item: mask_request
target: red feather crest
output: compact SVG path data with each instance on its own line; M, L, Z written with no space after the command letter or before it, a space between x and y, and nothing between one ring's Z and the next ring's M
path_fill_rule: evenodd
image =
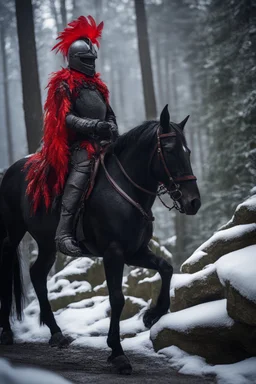
M56 49L56 53L60 51L64 57L67 57L69 48L71 44L77 40L84 38L89 38L94 45L95 43L99 49L99 42L98 40L101 36L104 24L102 21L97 27L97 25L93 17L89 15L90 16L84 17L86 16L81 16L77 19L69 23L67 27L63 31L59 33L57 40L61 40L52 48L52 50Z

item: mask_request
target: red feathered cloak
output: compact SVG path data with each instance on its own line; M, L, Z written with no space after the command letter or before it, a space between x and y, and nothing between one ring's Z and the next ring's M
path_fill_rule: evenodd
M72 98L76 96L76 91L81 87L83 82L95 85L108 104L109 93L106 85L102 82L98 73L92 78L70 69L63 69L52 74L48 86L48 93L44 108L44 121L43 144L42 149L38 152L29 157L25 165L25 169L28 169L27 178L28 184L26 193L31 199L34 214L38 208L42 200L47 210L50 206L53 198L62 193L68 172L69 152L70 145L75 141L75 135L67 129L65 122L66 115L71 109ZM93 146L88 140L81 144L85 146L90 156L95 152Z

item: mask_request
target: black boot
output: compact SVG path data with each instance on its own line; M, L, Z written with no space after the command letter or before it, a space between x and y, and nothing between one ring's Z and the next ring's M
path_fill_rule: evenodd
M82 202L81 200L90 178L91 168L90 160L87 160L87 155L85 150L81 149L72 156L72 168L70 174L66 183L62 200L62 206L60 220L56 232L56 236L55 238L57 250L66 255L75 257L79 257L83 255L82 251L79 247L74 237L74 217ZM78 161L82 156L82 162Z

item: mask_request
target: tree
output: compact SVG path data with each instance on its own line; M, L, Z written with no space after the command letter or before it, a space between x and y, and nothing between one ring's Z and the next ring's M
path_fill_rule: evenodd
M8 82L7 61L7 55L5 45L5 32L6 22L5 24L3 20L1 23L0 30L0 41L2 58L3 76L4 99L5 120L7 137L8 157L9 164L12 164L14 160L13 155L12 134L11 130L10 111L9 99L8 90Z
M155 119L157 114L156 107L155 93L154 90L152 69L150 53L149 46L149 42L147 26L147 22L145 6L144 0L134 0L136 16L136 21L138 41L138 45L140 61L143 87L146 118L146 120Z
M40 90L38 69L36 49L34 29L33 10L31 0L22 0L24 1L15 0L16 8L16 13L20 60L22 80L23 100L28 146L29 153L33 153L38 148L41 136L42 126L42 115L41 94Z

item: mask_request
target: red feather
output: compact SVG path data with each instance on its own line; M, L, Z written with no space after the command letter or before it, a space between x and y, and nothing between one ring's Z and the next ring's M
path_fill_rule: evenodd
M63 31L59 33L57 40L61 40L52 48L52 50L56 49L57 54L60 50L64 57L67 57L69 48L71 44L77 40L85 38L89 38L94 45L95 43L99 49L99 42L98 40L101 36L104 23L102 22L97 26L95 21L92 16L86 16L88 17L81 16L77 19L69 23L67 27Z
M43 145L41 150L30 157L25 164L25 169L28 169L26 180L28 181L27 194L32 200L33 213L37 210L42 199L45 207L49 208L54 197L62 193L68 172L69 154L70 156L69 147L75 140L74 134L66 128L65 119L68 112L70 112L71 106L70 94L75 95L77 88L81 87L83 82L95 85L108 104L109 93L107 86L101 81L99 72L93 77L89 77L79 72L68 69L63 69L52 74L48 86L48 93L44 108L44 122ZM94 152L94 146L89 141L85 141L80 144L87 149L90 158Z

